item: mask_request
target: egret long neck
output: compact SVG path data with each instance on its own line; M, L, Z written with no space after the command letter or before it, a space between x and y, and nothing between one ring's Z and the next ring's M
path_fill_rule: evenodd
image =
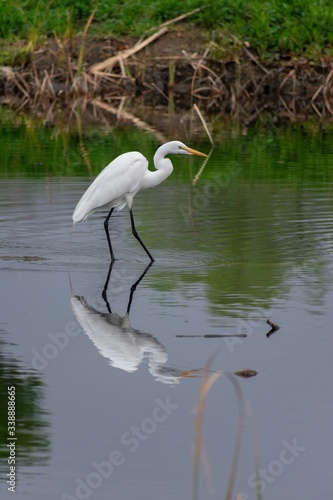
M146 180L144 188L148 188L156 186L163 182L173 171L173 166L171 161L169 158L165 158L165 154L168 152L164 150L164 144L156 152L154 156L154 163L156 170L147 172Z

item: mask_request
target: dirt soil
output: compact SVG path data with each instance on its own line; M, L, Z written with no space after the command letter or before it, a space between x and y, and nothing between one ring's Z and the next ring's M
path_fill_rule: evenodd
M333 116L333 73L328 62L327 67L317 66L304 58L282 60L273 64L263 64L245 43L235 55L222 58L213 57L209 37L196 27L188 24L177 24L176 28L169 28L154 41L126 58L126 51L140 41L133 39L76 39L72 44L68 41L64 44L58 40L50 39L40 47L23 67L0 68L0 95L25 99L27 105L32 106L42 99L66 101L80 97L89 100L97 98L107 103L125 96L134 99L140 99L145 105L154 106L166 105L180 109L190 109L195 102L205 114L223 113L230 115L241 115L248 124L264 112L295 119L305 119L314 114L322 118ZM94 65L119 54L123 55L114 65L95 75L91 69ZM79 70L80 49L84 45L83 70Z

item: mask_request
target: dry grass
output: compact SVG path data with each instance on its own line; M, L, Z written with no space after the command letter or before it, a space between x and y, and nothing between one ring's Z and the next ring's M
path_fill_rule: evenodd
M25 105L35 103L39 100L67 100L79 97L89 100L99 97L107 101L115 97L142 95L145 100L155 102L157 93L169 100L169 108L173 112L175 102L180 103L182 107L193 108L200 118L211 142L213 142L200 109L205 109L205 114L218 111L237 117L242 116L246 124L253 122L261 112L268 110L293 120L306 118L310 113L316 113L320 118L333 117L333 71L331 67L317 69L302 60L296 60L283 66L272 67L259 61L249 49L248 44L237 39L239 54L219 61L212 57L212 47L208 46L200 53L181 50L175 41L173 49L178 48L178 52L161 57L151 55L146 57L146 50L157 43L163 44L164 37L169 36L168 43L172 34L169 25L177 23L177 18L159 26L153 34L149 34L124 50L118 50L114 55L94 64L88 64L85 57L87 35L95 13L94 9L85 26L79 44L77 57L73 57L72 45L71 18L69 13L68 27L61 39L54 31L55 47L50 51L54 57L52 63L42 68L38 67L35 60L44 51L36 46L32 64L18 70L10 67L1 69L0 74L6 92L24 97Z
M208 360L203 372L201 386L197 404L194 413L195 441L193 465L193 500L198 500L199 492L200 463L201 463L206 481L211 494L215 494L215 489L203 436L203 431L204 417L207 397L211 389L221 377L226 377L232 385L236 395L238 412L237 427L233 455L231 461L230 472L224 500L232 500L239 459L244 425L245 413L245 405L243 393L239 382L236 375L243 377L251 377L257 374L254 370L245 369L232 373L221 371L212 371L212 364L216 357L214 353ZM247 412L250 423L251 435L253 444L256 474L259 469L259 452L255 433L250 405L248 403L247 408ZM259 477L258 475L257 486L257 500L262 500Z

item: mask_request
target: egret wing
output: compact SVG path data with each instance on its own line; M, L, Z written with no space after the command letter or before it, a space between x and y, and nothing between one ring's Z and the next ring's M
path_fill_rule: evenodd
M133 196L138 192L143 177L147 169L148 163L146 159L141 153L135 152L122 154L114 160L106 167L99 174L80 199L74 211L73 220L77 222L86 220L89 216L99 208L104 207L117 207L120 209L124 207L126 203L126 195L130 194Z

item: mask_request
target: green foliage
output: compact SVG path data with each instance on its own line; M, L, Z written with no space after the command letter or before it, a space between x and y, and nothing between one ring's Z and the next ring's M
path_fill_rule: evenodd
M217 0L207 3L204 9L188 18L188 23L198 23L210 33L218 31L232 35L242 41L248 42L264 60L281 54L304 55L332 54L333 38L333 4L330 0ZM159 24L204 5L203 0L185 0L181 3L177 0L114 0L87 1L83 0L19 0L15 2L8 0L0 0L0 39L7 40L24 39L30 41L36 39L40 35L50 35L55 31L60 37L66 31L70 11L74 27L77 33L82 31L93 9L97 7L93 22L89 32L96 35L106 35L121 36L125 35L140 36Z
M333 20L333 3L329 0L291 0L287 1L279 0L226 0L222 2L216 2L215 6L217 14L218 23L243 41L249 42L252 47L256 48L261 57L268 58L280 53L284 54L288 53L292 54L311 55L315 52L329 50L333 40L333 32L331 28Z
M15 416L17 444L16 452L20 466L34 465L45 462L48 458L50 453L50 443L48 433L48 417L42 406L44 395L44 386L39 376L32 373L25 376L22 375L24 368L19 361L4 353L7 344L4 340L6 332L0 329L0 395L2 403L0 406L0 437L2 445L0 448L0 470L5 475L3 464L7 464L8 454L8 449L6 446L8 435L8 387L15 387Z

